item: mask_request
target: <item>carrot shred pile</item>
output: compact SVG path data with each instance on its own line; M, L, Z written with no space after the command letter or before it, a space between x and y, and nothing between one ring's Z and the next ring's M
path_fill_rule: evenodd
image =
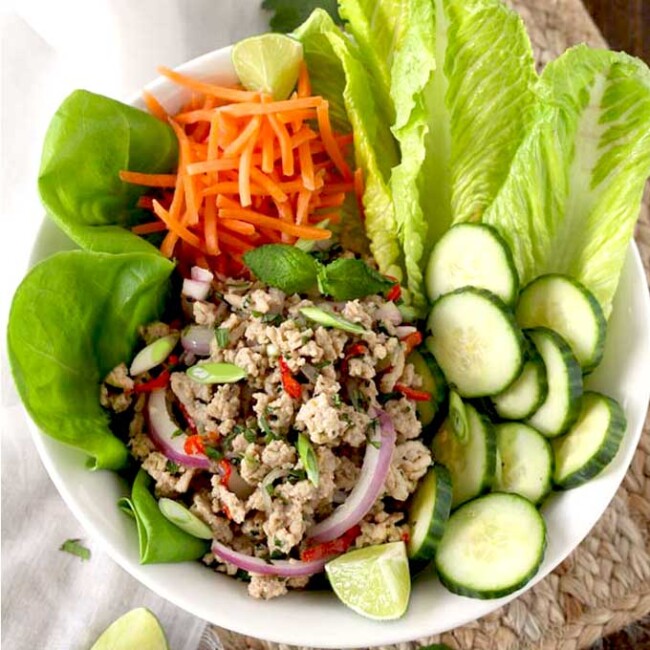
M197 264L227 275L240 275L244 269L242 254L263 244L280 242L292 244L298 239L317 240L330 239L331 231L317 225L326 219L330 225L340 222L340 211L348 192L363 193L360 170L352 172L345 157L353 136L334 133L330 121L328 101L319 96L313 96L307 68L303 62L295 92L288 100L274 101L270 95L206 83L165 68L159 68L161 74L192 92L191 99L175 116L170 116L154 96L145 91L143 97L149 112L172 126L179 143L179 162L176 174L150 174L125 170L120 173L120 180L152 188L138 202L138 207L151 211L154 220L134 226L131 230L138 235L165 234L159 249L167 258L175 258L184 266Z

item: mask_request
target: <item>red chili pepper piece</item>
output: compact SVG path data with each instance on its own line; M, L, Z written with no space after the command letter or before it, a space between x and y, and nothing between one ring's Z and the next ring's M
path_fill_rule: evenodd
M169 371L164 369L157 377L146 382L134 385L134 393L142 393L151 392L158 389L164 388L168 385L170 377Z
M415 401L431 401L431 395L429 392L418 390L398 383L394 385L394 390L402 394L406 397Z
M401 536L401 540L406 543L408 543L410 539L410 536L408 532L404 532Z
M289 367L284 358L280 357L279 362L281 374L281 379L284 391L293 398L300 399L302 394L302 386L293 376Z
M179 362L179 358L176 354L172 354L168 357L167 361L167 365L170 366L176 366Z
M227 506L226 505L222 505L222 509L224 513L224 514L228 520L232 520L232 516Z
M220 483L227 487L232 473L232 463L227 459L223 458L218 461L218 466L221 476Z
M200 435L192 435L187 437L183 447L186 454L191 455L200 453L201 454L205 454L205 448L202 439Z
M423 338L421 332L416 331L400 339L404 345L405 349L406 356L422 343Z
M359 525L355 525L338 538L330 541L321 543L303 550L301 554L301 560L307 562L318 560L334 555L338 555L345 553L360 533L361 529Z
M402 291L399 283L395 283L391 288L386 295L386 300L395 302L400 299Z
M346 376L348 373L349 360L352 358L364 355L367 351L367 347L364 343L356 342L349 347L341 364L341 373Z

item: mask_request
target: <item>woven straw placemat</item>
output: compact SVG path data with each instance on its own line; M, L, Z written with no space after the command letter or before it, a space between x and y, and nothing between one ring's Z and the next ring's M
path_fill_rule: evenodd
M385 646L380 650L412 650L431 643L445 643L455 650L575 650L587 648L603 637L650 614L650 417L647 417L640 443L628 472L612 503L586 539L555 571L528 592L499 610L475 622L441 635L393 646ZM582 42L598 47L606 47L605 42L579 0L511 0L510 4L521 14L528 28L540 67L572 45ZM225 650L294 650L292 646L281 645L246 637L221 629L212 628ZM636 237L650 282L650 192L648 190Z

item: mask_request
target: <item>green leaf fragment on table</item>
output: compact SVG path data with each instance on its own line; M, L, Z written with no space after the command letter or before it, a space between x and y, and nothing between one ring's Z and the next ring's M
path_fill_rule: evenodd
M376 294L380 294L390 289L394 283L360 259L339 259L318 269L318 285L321 292L334 298L334 300L341 301L353 300Z
M130 359L137 340L139 326L161 317L174 265L159 255L136 253L113 255L76 250L58 253L35 266L22 281L14 296L9 317L7 340L11 368L18 392L30 416L45 434L88 453L94 469L120 469L127 463L128 451L124 443L112 433L107 412L100 405L99 390L102 379L117 365Z
M90 560L91 556L91 551L80 543L82 540L78 539L68 539L60 546L59 550L69 553L78 557L82 560L86 561Z
M318 263L307 253L293 246L285 244L271 244L248 251L244 255L244 261L258 279L289 294L298 293L307 293L317 285Z
M125 228L147 218L148 213L137 207L137 200L146 191L147 187L121 182L119 171L128 170L149 173L165 173L174 171L178 161L177 141L171 127L150 114L112 99L83 90L76 90L65 99L50 122L43 147L38 183L40 197L49 215L68 236L84 249L105 252L146 252L159 254L156 248Z
M320 8L326 11L334 21L340 24L341 20L338 11L337 0L264 0L262 3L262 8L274 13L270 20L270 26L273 31L280 32L289 32L293 30L309 17L313 10Z
M129 512L136 520L139 542L140 564L179 562L200 559L209 549L209 543L199 539L183 531L166 519L160 511L158 503L149 490L149 486L152 481L146 471L140 469L134 480L130 498L124 497L118 500L118 507L125 512Z
M523 285L544 273L563 273L574 277L592 292L608 315L637 217L646 179L650 173L650 70L640 61L624 54L578 46L571 49L547 66L539 83L540 102L538 118L518 153L503 189L483 219L498 228L510 247Z

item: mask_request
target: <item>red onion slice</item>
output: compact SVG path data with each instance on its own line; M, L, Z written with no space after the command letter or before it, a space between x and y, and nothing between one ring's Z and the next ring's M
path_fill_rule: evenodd
M206 299L210 291L211 286L210 282L200 281L187 278L183 280L182 293L186 297L201 301Z
M203 454L188 455L183 448L188 436L184 432L178 435L179 427L171 418L167 407L166 394L166 389L159 389L151 392L147 405L147 415L149 427L149 435L156 446L168 459L183 466L192 468L209 469L212 465L210 459Z
M199 356L210 356L210 346L215 337L215 333L214 328L196 325L192 325L183 330L181 338L181 345L187 351Z
M221 560L234 565L243 570L260 575L271 575L285 577L294 577L309 576L323 571L325 564L330 560L332 556L308 562L296 560L274 560L268 561L238 552L214 540L212 544L212 553Z
M208 270L201 267L193 266L190 271L192 280L211 283L214 278L213 273Z
M379 420L379 427L374 427L368 442L361 471L357 482L347 499L343 504L337 507L331 515L311 528L306 534L309 538L320 543L330 541L339 537L359 522L371 509L383 489L390 466L392 455L395 447L396 433L390 417L383 411L377 411L377 416Z
M406 325L402 325L397 327L396 326L395 335L401 339L414 333L417 332L417 328L413 326Z
M400 325L403 320L403 316L397 306L392 302L387 302L379 307L374 314L374 318L377 320L389 322L396 326Z

